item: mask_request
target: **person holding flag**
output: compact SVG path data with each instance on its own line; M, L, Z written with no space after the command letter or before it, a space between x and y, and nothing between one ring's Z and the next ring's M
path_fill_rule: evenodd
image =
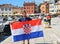
M27 15L25 11L22 11L22 18L19 19L20 22L23 22L33 20L29 17L27 17ZM23 44L25 44L25 40L23 40ZM28 43L29 44L29 40L28 41L27 39Z
M23 39L23 44L25 44L25 40L27 40L28 44L30 44L29 41L29 40L34 38L43 37L44 36L43 31L41 27L41 19L32 20L29 16L28 18L25 11L23 11L22 14L23 18L22 16L17 22L14 22L10 24L12 35L13 41L15 42L22 41Z

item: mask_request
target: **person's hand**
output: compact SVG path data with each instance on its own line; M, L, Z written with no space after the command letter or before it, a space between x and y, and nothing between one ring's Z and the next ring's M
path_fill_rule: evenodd
M14 22L13 20L10 24L17 22L18 22L16 19Z

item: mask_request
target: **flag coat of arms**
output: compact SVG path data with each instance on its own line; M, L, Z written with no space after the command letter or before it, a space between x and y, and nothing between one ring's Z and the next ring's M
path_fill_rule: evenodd
M34 20L22 22L14 22L10 24L12 35L13 41L15 42L25 40L31 39L39 37L43 37L43 30L41 28L41 20L39 18L38 20Z

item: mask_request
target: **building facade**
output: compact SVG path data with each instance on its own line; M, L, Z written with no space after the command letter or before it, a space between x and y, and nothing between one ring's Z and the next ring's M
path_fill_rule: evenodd
M18 7L14 6L10 4L3 4L1 5L0 6L0 15L14 15L14 12L16 14L21 12L21 9Z
M47 2L45 2L39 5L40 7L40 12L43 13L48 14L49 12L49 3Z
M57 7L58 9L57 5L59 4L55 4L60 0L51 0L49 1L50 5L49 9L50 7L49 12L49 13L54 14L58 13L57 12Z
M0 15L8 15L6 14L10 15L9 14L11 15L12 13L12 9L11 5L5 4L1 5L0 6Z
M57 12L57 6L54 4L50 4L50 6L49 13L54 14L58 13Z
M49 0L50 5L49 9L49 13L54 14L56 13L55 6L55 0Z
M13 14L18 15L23 14L21 13L23 9L21 6L21 8L19 7L13 7L13 11L12 9Z
M55 4L57 8L57 13L60 14L60 0Z
M24 5L24 10L25 10L27 14L35 14L36 12L36 7L37 5L33 2L26 2L22 5Z

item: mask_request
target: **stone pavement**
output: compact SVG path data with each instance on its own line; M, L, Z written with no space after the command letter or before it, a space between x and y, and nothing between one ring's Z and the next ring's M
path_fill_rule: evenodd
M51 27L53 28L43 28L43 24L42 26L44 34L44 37L37 38L33 39L30 40L30 44L44 44L42 43L48 44L46 43L51 44L60 44L60 33L59 35L60 31L60 18L56 17L57 18L52 18L52 23ZM13 43L15 42L12 42L12 37L11 36L9 37L0 44L22 44L22 41L17 42ZM26 43L27 44L27 40Z

